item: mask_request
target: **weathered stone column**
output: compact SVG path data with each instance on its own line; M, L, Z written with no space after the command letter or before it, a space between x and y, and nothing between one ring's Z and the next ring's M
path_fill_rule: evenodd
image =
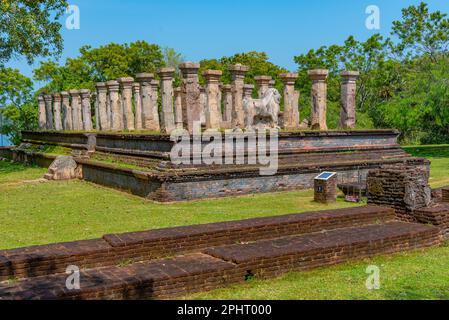
M133 111L132 106L133 102L132 101L132 86L135 80L131 77L124 77L116 80L119 82L121 90L122 105L123 111L123 121L125 130L131 131L135 131L135 120Z
M256 81L258 88L258 94L259 98L263 98L267 90L269 89L270 83L272 81L272 77L270 76L258 76L254 77L254 79Z
M108 113L108 101L107 103L108 98L107 87L106 83L102 82L100 82L96 84L97 96L98 112L98 116L97 123L99 124L99 128L98 129L102 131L106 131L110 130L110 123Z
M183 129L183 124L182 105L182 88L178 87L174 89L174 96L175 114L175 118L176 128L179 129Z
M100 131L99 114L99 105L97 92L95 91L96 92L92 93L92 99L94 100L94 104L95 120L95 130Z
M227 122L233 121L232 120L232 101L233 103L232 96L232 86L230 85L224 85L222 88L224 99L224 107L223 120Z
M160 131L159 116L157 110L157 103L155 106L152 91L152 82L155 76L151 73L141 73L136 75L136 81L140 83L140 88L142 111L142 123L143 129L154 131Z
M135 129L138 130L142 130L143 128L142 113L142 105L141 100L140 85L138 82L134 82L132 86L133 92L133 98L135 110Z
M45 102L46 116L46 129L49 130L54 130L54 122L52 106L52 102L53 98L52 95L45 95L44 98Z
M205 115L206 109L207 99L206 92L206 88L202 86L200 86L200 98L201 114L200 118L201 124L205 126L206 124L206 113Z
M326 117L327 111L327 84L328 70L322 69L317 69L315 70L309 70L308 72L309 76L312 81L312 95L312 130L328 130Z
M80 91L78 90L70 90L69 93L71 97L72 120L73 124L73 130L78 131L79 131L83 130L82 117L81 106L80 95Z
M111 112L111 130L116 131L120 131L124 129L123 119L123 115L121 101L119 94L119 90L120 86L118 82L114 80L106 82L108 89L110 102Z
M82 89L81 91L80 89L81 98L83 125L84 132L85 131L92 131L93 129L92 121L91 102L91 94L90 90L86 89Z
M151 83L151 97L153 105L153 119L155 119L155 124L157 119L157 127L158 129L154 131L161 131L161 118L159 110L159 95L160 85L158 80L152 80Z
M205 110L206 124L206 129L219 129L221 128L220 124L222 120L221 113L220 87L220 79L222 75L222 71L218 70L206 70L203 74L206 80L206 106Z
M245 84L243 90L243 98L246 99L251 99L254 97L252 96L255 86L250 84Z
M235 64L237 65L230 66L229 70L232 75L232 92L233 100L232 105L233 109L232 114L232 126L235 128L239 128L243 129L245 126L245 117L243 107L243 91L245 75L249 68L240 64Z
M269 83L269 87L270 89L275 88L275 84L276 84L275 80L271 80Z
M184 122L186 129L193 134L194 122L201 122L201 112L200 89L198 75L198 71L200 67L199 63L186 62L179 65L179 67L183 75L182 94L182 110Z
M173 80L175 69L173 68L161 68L158 73L160 78L161 95L162 101L161 124L162 129L165 133L170 134L175 128L175 121L173 101L174 96L173 87Z
M62 109L63 121L62 119L64 131L65 130L73 130L73 124L72 117L73 119L72 112L72 108L70 104L70 96L68 92L64 91L62 93L61 91L62 103Z
M345 71L341 73L342 80L341 89L341 101L340 124L341 128L346 129L354 129L356 124L356 82L359 76L359 72L355 71Z
M44 130L47 128L46 115L46 105L45 100L43 95L39 95L38 98L38 102L39 120L39 128L40 130Z
M56 131L60 131L63 130L62 122L61 109L62 96L58 93L55 94L53 94L53 107L54 117L55 129Z
M296 91L294 86L296 81L298 78L298 73L286 73L279 75L284 84L284 109L283 118L284 128L289 129L295 129L299 128L300 117L299 112L299 102L300 92Z

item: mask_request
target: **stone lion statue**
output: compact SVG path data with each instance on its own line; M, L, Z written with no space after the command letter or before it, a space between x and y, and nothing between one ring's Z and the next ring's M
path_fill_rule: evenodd
M281 96L277 89L271 88L267 90L262 99L245 98L243 102L245 114L245 125L247 129L264 129L275 128L279 129L279 117Z

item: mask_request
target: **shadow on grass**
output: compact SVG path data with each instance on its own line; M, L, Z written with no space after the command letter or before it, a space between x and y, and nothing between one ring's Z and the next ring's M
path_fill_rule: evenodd
M30 168L35 167L33 166L28 166L21 164L17 163L13 163L5 161L0 161L0 175L5 174L15 173L22 172Z
M449 292L447 287L441 287L429 288L426 294L419 289L409 286L405 286L399 290L387 290L385 293L385 299L388 300L430 300L428 299L437 300L449 300Z
M428 146L417 146L403 147L404 150L412 155L416 157L433 158L449 158L449 145L430 145Z

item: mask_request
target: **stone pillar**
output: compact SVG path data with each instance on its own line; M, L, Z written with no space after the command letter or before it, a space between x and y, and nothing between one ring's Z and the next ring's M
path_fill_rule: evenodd
M179 65L183 77L182 92L182 110L184 122L186 129L193 134L194 122L201 122L201 113L200 88L198 78L198 71L200 67L200 63L186 62Z
M245 83L243 90L243 98L246 99L252 99L253 97L252 95L255 87L254 85L246 84Z
M270 89L275 88L275 84L276 84L275 80L271 80L269 83L269 87Z
M93 129L92 121L91 104L91 94L90 90L85 89L81 89L83 90L80 90L81 98L83 125L84 132L85 131L92 131Z
M98 96L97 92L93 92L95 93L92 93L92 99L94 100L94 104L95 120L95 130L100 131L99 114L99 107Z
M270 83L272 81L272 77L270 76L258 76L254 77L254 79L256 81L258 88L258 94L259 98L263 98L267 90L269 89Z
M222 75L222 71L218 70L206 70L203 74L206 80L206 106L205 110L206 124L206 129L220 129L220 124L222 120L221 113L220 87L220 78Z
M240 64L235 64L237 65L230 66L229 70L232 75L232 94L233 100L232 105L233 109L232 114L232 126L235 128L239 128L243 129L245 126L245 116L243 108L243 91L245 75L249 68Z
M61 94L57 93L53 95L53 110L54 116L55 130L58 131L62 131L63 129L61 111L61 105L62 99Z
M82 118L81 105L80 98L80 94L79 90L70 90L69 93L71 97L71 101L72 117L73 130L78 131L84 130L83 129Z
M43 95L39 95L38 98L38 102L39 120L39 128L40 130L44 130L47 128L46 115L46 105L45 100Z
M174 89L174 96L175 114L175 118L176 128L179 129L183 129L183 123L182 104L182 88L178 87Z
M158 80L152 80L151 83L151 96L153 107L153 119L155 119L155 123L157 120L157 125L155 131L161 131L161 119L159 111L159 95L160 85Z
M98 113L97 123L99 124L98 130L105 131L111 130L110 129L110 122L108 112L108 95L107 90L108 88L105 82L100 82L96 84L97 95Z
M123 121L125 130L131 131L135 131L135 120L133 111L132 106L133 103L132 98L132 84L134 83L134 79L130 77L124 77L116 80L119 82L122 93L121 93L123 113Z
M223 89L224 103L224 107L223 120L228 122L232 121L232 86L230 85L225 85L221 88Z
M72 108L70 104L70 95L68 92L64 91L62 93L61 91L62 103L63 126L64 130L73 130L73 123Z
M355 71L345 71L341 73L342 80L341 89L341 101L340 124L341 128L346 129L354 129L356 124L356 81L359 76L359 72Z
M327 111L327 84L328 70L320 69L310 70L308 72L309 76L312 81L312 121L311 125L313 130L327 130L327 121L326 117Z
M295 129L299 128L300 117L299 112L299 99L300 95L298 91L296 91L294 86L296 81L298 78L298 73L287 73L279 75L284 84L284 109L283 118L284 128L289 129Z
M108 89L110 102L111 114L111 125L110 129L114 131L120 131L124 129L122 109L120 96L119 91L120 86L118 82L114 80L106 82Z
M140 89L140 85L138 82L134 82L132 86L133 90L133 95L135 111L135 129L138 130L143 130L142 111L141 94Z
M141 73L136 75L136 79L140 84L140 88L142 111L142 123L143 129L154 131L160 131L159 117L156 103L155 105L152 92L152 82L154 78L154 75L150 73Z
M170 134L175 128L175 120L173 107L173 98L174 94L173 89L173 80L175 69L173 68L161 68L158 73L161 80L160 84L161 90L162 101L161 124L162 129L165 133Z
M45 102L46 116L46 129L49 130L54 130L54 122L52 106L52 102L53 98L52 95L45 95L44 98Z
M205 126L206 126L206 113L205 115L206 109L207 99L206 92L206 88L202 86L200 86L200 99L201 113L200 120L202 125Z

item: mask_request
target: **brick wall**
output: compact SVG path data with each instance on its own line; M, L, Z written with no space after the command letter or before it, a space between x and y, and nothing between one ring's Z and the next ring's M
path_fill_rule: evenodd
M379 169L371 170L368 174L367 180L368 196L368 203L377 205L388 206L394 208L399 218L408 221L416 221L416 218L410 213L416 210L428 207L432 202L431 189L428 183L430 172L430 165L420 167L403 165L394 165L392 166L383 166Z

